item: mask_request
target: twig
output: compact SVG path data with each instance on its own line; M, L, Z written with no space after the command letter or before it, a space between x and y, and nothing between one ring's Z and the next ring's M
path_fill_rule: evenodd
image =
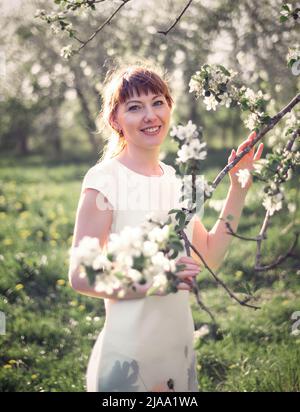
M181 13L176 19L174 23L165 31L157 31L157 33L167 35L175 26L181 18L192 2L194 0L189 0L185 7L184 8Z
M200 292L197 283L195 279L193 279L192 285L192 289L196 298L196 300L200 308L201 308L206 312L208 313L214 323L217 324L214 316L210 310L206 306L203 302L200 297ZM190 256L191 255L189 243L187 236L184 231L181 231L180 233L184 241L186 250L187 256Z
M226 232L226 234L229 234L240 239L250 241L256 241L261 240L260 236L254 237L248 237L240 235L239 235L235 232L233 230L229 222L225 222L225 224L229 232ZM266 239L266 237L263 238Z
M240 305L250 307L256 309L260 309L260 307L248 304L247 302L251 299L248 297L243 301L238 298L228 287L209 267L200 253L191 243L187 238L187 240L189 244L189 246L197 255L201 260L203 263L205 267L211 274L217 283L219 283L227 292L233 299L237 301Z
M255 269L257 271L266 271L271 269L275 267L281 263L289 257L297 257L299 260L299 256L293 255L292 253L294 249L297 245L299 236L299 233L297 233L296 232L294 241L293 243L286 254L284 255L280 255L276 260L276 261L268 265L260 266L255 266L254 270Z
M102 25L98 27L94 33L85 41L78 40L83 44L76 50L74 50L74 53L77 53L84 47L92 40L93 40L98 33L108 24L110 24L110 22L113 18L119 11L124 5L132 0L122 0L122 3Z

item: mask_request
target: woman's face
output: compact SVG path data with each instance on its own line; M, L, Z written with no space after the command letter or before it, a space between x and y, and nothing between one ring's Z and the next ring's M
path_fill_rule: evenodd
M147 94L142 94L139 96L136 94L128 99L125 103L119 104L115 119L115 124L117 128L122 130L125 138L128 144L133 144L143 148L147 148L161 145L163 142L168 132L169 128L170 118L172 110L169 106L164 95L157 95L150 92Z

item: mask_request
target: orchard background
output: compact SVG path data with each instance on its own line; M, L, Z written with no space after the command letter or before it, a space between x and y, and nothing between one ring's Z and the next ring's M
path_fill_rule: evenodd
M5 328L2 315L0 334L0 391L84 391L87 362L94 342L104 323L104 301L78 295L68 284L68 250L71 245L75 215L82 179L86 171L98 160L105 141L105 131L98 133L97 116L101 107L100 92L107 69L119 62L133 63L139 58L146 58L168 70L176 107L172 124L192 122L202 127L208 154L201 167L207 180L212 180L226 165L229 154L250 132L245 127L238 107L210 110L189 92L189 81L203 64L221 64L236 71L242 84L268 95L268 102L277 113L299 92L300 70L288 66L286 58L290 48L296 45L300 19L294 2L289 3L286 10L280 0L234 2L230 1L137 0L125 1L15 1L1 3L0 58L0 154L1 175L0 200L0 310L5 316ZM238 305L203 271L197 279L201 295L218 320L222 333L217 335L209 331L210 319L206 313L199 310L192 294L191 301L196 329L195 338L198 360L199 391L300 391L300 328L297 323L300 313L300 268L298 243L291 255L272 269L262 272L254 271L255 243L234 238L218 275L237 293L250 288L262 308L256 311ZM283 187L285 196L282 207L272 218L262 252L266 265L287 252L299 228L299 169L296 168ZM262 207L263 182L255 180L248 194L238 230L239 235L257 236L266 210ZM211 228L217 219L228 189L229 180L227 175L206 203L202 220L207 229ZM284 119L264 136L264 157L286 140L285 131L287 126ZM162 160L175 166L177 144L168 137L162 149ZM88 38L120 8L95 37L69 59L65 59L70 51L84 45L75 39ZM68 24L63 18L54 18L69 6ZM299 109L294 107L294 116L299 119ZM84 3L90 3L89 7L78 7ZM52 20L42 18L52 14Z

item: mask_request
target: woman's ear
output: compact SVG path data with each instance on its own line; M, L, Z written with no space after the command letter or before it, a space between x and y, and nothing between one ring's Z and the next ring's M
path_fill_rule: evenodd
M119 125L114 116L110 116L109 121L110 124L112 128L116 130L120 130L120 129Z

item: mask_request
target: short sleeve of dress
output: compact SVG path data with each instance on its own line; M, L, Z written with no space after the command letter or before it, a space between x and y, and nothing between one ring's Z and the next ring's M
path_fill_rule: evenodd
M89 169L86 173L83 179L81 190L81 192L88 188L94 189L102 193L108 200L115 210L117 206L117 184L116 177L115 173L113 169L110 165L99 163Z

